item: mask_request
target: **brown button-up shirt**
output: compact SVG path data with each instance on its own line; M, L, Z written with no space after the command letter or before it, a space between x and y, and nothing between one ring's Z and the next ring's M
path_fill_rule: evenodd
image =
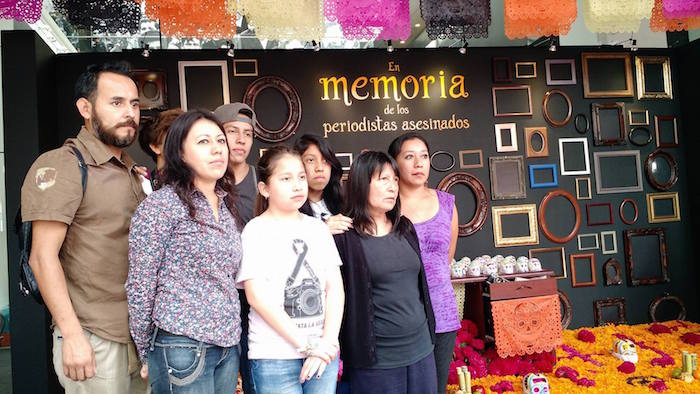
M131 217L135 209L145 197L139 176L134 171L135 162L123 151L120 160L95 135L83 127L77 137L66 140L62 147L42 154L34 163L27 174L21 191L22 219L26 221L59 221L67 224L68 228L59 256L65 275L68 292L78 318L83 328L101 337L115 342L126 343L130 341L126 295L124 286L128 273L128 236ZM80 171L77 158L70 146L75 146L82 154L88 168L87 187L83 195Z

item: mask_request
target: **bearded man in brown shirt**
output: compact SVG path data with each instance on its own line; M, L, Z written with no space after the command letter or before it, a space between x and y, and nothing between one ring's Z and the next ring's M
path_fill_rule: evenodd
M114 393L145 392L149 389L139 375L140 367L129 332L126 295L124 286L128 272L128 234L131 215L145 196L134 162L124 150L135 140L140 116L137 87L131 78L128 63L121 62L89 66L76 82L76 106L85 123L76 138L67 139L62 147L42 154L33 164L24 181L21 193L22 219L33 223L32 249L29 262L38 283L43 298L53 318L53 360L55 371L66 393ZM77 158L71 147L78 148L87 166L87 185L84 192Z

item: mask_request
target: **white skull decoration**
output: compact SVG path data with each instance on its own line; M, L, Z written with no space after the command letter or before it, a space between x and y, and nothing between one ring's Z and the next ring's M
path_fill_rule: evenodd
M450 263L450 269L451 277L454 278L460 278L461 276L461 271L459 266L459 262L457 262L454 258Z
M516 272L519 273L525 273L529 272L529 266L528 261L524 260L520 260L516 262Z
M525 263L529 263L529 261L528 257L524 256L521 256L517 258L517 262L520 263L524 261Z
M502 274L513 274L515 271L515 265L512 261L505 260L500 263L499 269L499 273Z
M467 275L473 277L480 276L481 274L481 267L483 263L483 259L479 257L473 260L469 266L468 270Z
M480 256L483 260L487 262L488 261L490 260L491 256L489 255L485 255L487 254Z
M623 361L627 361L633 363L638 363L638 356L636 346L632 341L624 339L620 339L615 341L613 345L611 352L613 356Z
M529 261L528 267L530 272L542 271L541 263L538 258L530 258Z
M487 276L489 276L498 272L498 265L490 262L483 265L482 264L481 270L481 274Z

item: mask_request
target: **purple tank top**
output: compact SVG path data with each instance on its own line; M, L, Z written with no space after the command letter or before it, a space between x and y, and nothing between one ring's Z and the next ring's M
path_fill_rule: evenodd
M421 223L414 223L420 245L422 259L426 273L431 300L436 322L436 334L458 330L460 326L456 301L454 291L451 282L449 264L449 250L451 238L451 223L453 215L454 195L436 190L439 204L439 209L435 216Z

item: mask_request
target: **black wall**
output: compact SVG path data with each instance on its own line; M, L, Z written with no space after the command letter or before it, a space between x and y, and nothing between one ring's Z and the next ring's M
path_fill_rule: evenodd
M560 88L572 98L574 115L582 112L591 120L591 103L625 102L625 123L628 109L648 109L652 124L654 115L684 115L679 119L680 147L667 149L680 165L680 180L670 191L679 191L681 222L650 225L647 221L646 193L657 192L644 178L644 191L635 193L596 195L592 152L616 150L639 150L642 162L655 147L654 142L641 148L628 144L612 147L595 147L591 132L587 133L590 154L591 178L594 199L578 201L581 212L580 234L614 230L617 236L618 254L604 255L595 250L597 282L596 287L572 288L570 277L558 281L559 288L568 294L573 304L573 327L593 325L593 300L611 297L625 297L629 323L648 322L647 309L652 298L667 292L678 296L685 302L690 320L698 321L697 282L700 278L692 260L692 239L698 239L692 225L693 203L698 201L698 186L691 183L690 150L698 138L693 132L694 91L698 84L698 42L680 50L639 50L637 55L671 55L672 63L674 100L638 100L631 98L583 99L581 51L602 51L598 48L561 48L554 54L538 48L469 48L467 55L460 55L456 49L414 50L389 53L383 50L343 51L236 51L236 59L258 59L259 76L273 75L282 77L293 85L301 96L302 118L297 134L316 133L323 135L323 122L356 121L378 115L385 120L398 120L399 129L403 120L448 119L453 113L458 118L469 118L470 129L454 131L423 131L433 150L446 150L457 158L459 150L482 149L484 153L484 168L464 170L478 177L490 192L488 161L489 156L523 155L526 169L528 164L559 163L558 137L579 137L572 122L559 129L546 124L542 114L542 102L545 92L553 88ZM76 134L81 122L73 101L72 90L76 77L88 64L110 60L124 59L132 62L134 68L166 71L169 107L179 107L178 60L227 60L231 101L241 101L246 87L257 78L233 76L233 64L223 51L153 51L148 59L138 53L60 55L55 57L55 90L52 108L56 114L55 127L43 129L57 137L56 143ZM356 101L349 107L338 101L321 101L320 77L345 76L351 81L360 76L396 75L400 79L407 74L439 76L440 69L444 71L448 81L451 75L459 74L465 77L469 99L439 99L439 88L435 84L430 91L431 99L402 100L399 104L411 112L406 115L384 115L384 107L398 104L393 100L374 100ZM650 286L628 287L626 282L619 286L604 287L602 265L610 257L614 257L625 267L623 229L664 227L666 234L672 282ZM491 105L492 57L505 56L514 61L536 61L537 79L514 79L512 84L528 84L532 89L533 116L494 118ZM507 248L494 248L491 213L489 208L489 218L479 233L458 240L456 257L500 254L527 255L530 248L565 246L567 271L570 253L579 253L575 238L564 245L550 242L539 229L539 245ZM356 157L363 148L385 150L391 140L400 134L401 130L390 132L329 133L328 139L337 152L352 152ZM260 94L256 107L259 119L267 127L280 126L286 118L287 110L283 99L271 89ZM545 85L545 58L575 59L578 84L557 87ZM525 159L524 127L547 126L549 137L549 157ZM496 153L494 123L517 123L519 152ZM546 215L550 228L557 234L568 232L573 222L571 208L560 201L553 201ZM585 203L611 202L614 208L614 224L606 226L586 226ZM632 198L639 205L639 220L632 226L623 225L616 209L624 198ZM464 223L474 212L474 200L466 188L459 186L451 190L457 197L457 205ZM527 199L491 201L492 206L532 203L539 205L544 195L552 189L530 189L526 172ZM16 171L22 174L27 169L40 140L25 141L26 163ZM559 176L559 187L575 194L574 176ZM22 176L8 177L8 210L10 190L18 190ZM140 161L152 165L146 155L135 146L128 151ZM258 149L271 145L256 139L251 154L251 161L257 160ZM432 170L429 185L433 187L447 174ZM217 86L201 85L193 88L216 93ZM21 129L6 116L6 130ZM389 72L389 61L400 66L400 72ZM458 163L451 171L460 171Z

